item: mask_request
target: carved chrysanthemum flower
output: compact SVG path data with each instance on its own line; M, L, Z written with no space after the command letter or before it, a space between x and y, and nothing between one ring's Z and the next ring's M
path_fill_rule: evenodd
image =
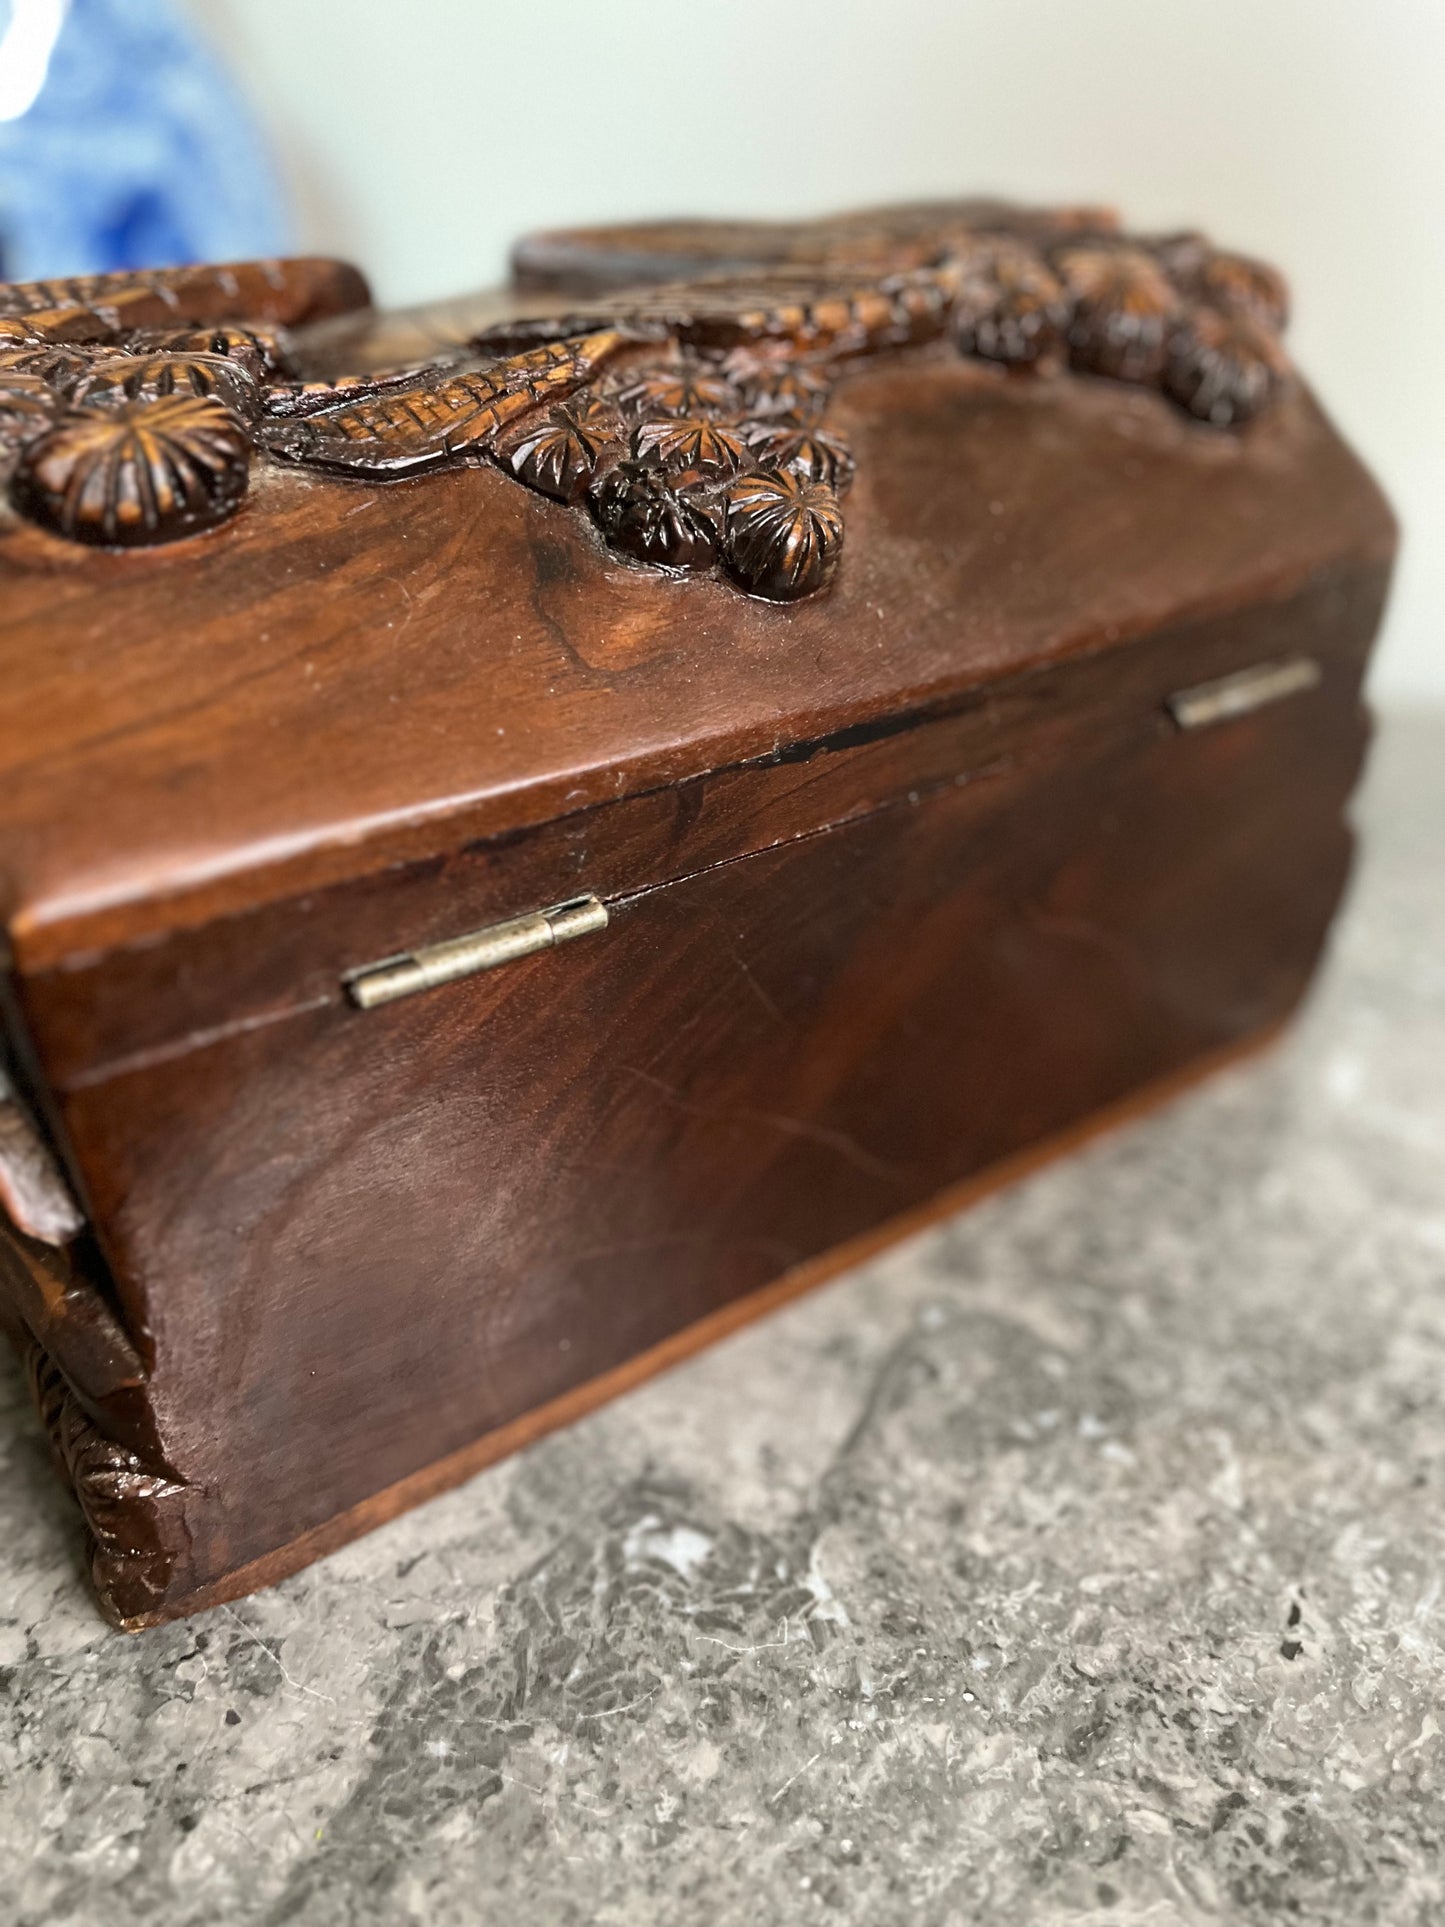
M796 360L767 359L750 355L737 361L735 376L747 416L802 427L817 422L829 399L830 383L822 370Z
M1206 236L1197 230L1190 229L1136 237L1134 245L1149 253L1176 284L1182 286L1213 250Z
M620 441L621 428L616 412L598 401L587 401L557 408L539 420L529 421L522 430L504 443L498 451L502 464L524 484L565 503L576 502L591 483L604 450Z
M214 399L178 395L160 400L78 410L23 450L10 488L16 507L33 520L64 538L99 546L126 547L169 541L217 526L238 508L247 487L250 444L238 419Z
M1243 422L1257 414L1272 398L1287 370L1287 361L1274 332L1249 315L1198 308L1174 331L1163 383L1170 396L1196 418L1223 428Z
M1028 366L1063 355L1069 307L1060 281L1034 249L1004 240L970 252L961 261L953 312L955 337L961 352L1010 365Z
M842 493L852 481L856 465L851 450L841 438L818 430L767 422L753 425L747 433L748 444L758 462L769 469L790 471L807 480L824 483Z
M1272 266L1238 254L1210 251L1188 278L1186 285L1195 298L1222 311L1246 315L1275 331L1282 332L1289 319L1289 289L1284 276Z
M673 571L696 571L710 568L717 557L717 534L702 506L674 490L659 470L643 463L623 462L600 476L589 497L594 517L609 546L647 565Z
M1055 263L1073 310L1068 332L1071 359L1076 368L1120 380L1152 383L1163 373L1170 333L1179 311L1179 297L1164 272L1150 256L1134 248L1065 249Z
M52 392L43 381L32 377L8 376L0 380L0 454L9 455L51 428L56 420L59 406Z
M256 383L244 364L215 354L156 353L121 354L96 362L75 385L72 394L75 402L109 406L134 401L152 401L176 395L213 398L246 418L259 413L262 401Z
M642 370L620 384L615 399L624 410L637 419L676 418L713 420L735 418L741 411L739 394L725 377L704 365L685 364Z
M946 334L951 308L951 275L933 270L920 270L888 278L882 284L889 294L888 336L899 345L930 341Z
M843 523L835 492L824 483L814 482L789 471L742 476L725 491L724 551L730 570L749 592L769 600L792 601L820 590L832 579L842 549Z
M219 356L240 366L259 384L276 375L294 376L296 368L289 335L278 327L234 324L211 327L157 328L138 332L130 341L136 351Z
M0 380L15 376L33 377L44 382L58 393L63 393L94 365L94 353L68 346L42 341L18 342L7 345L0 339Z
M662 419L644 423L635 433L632 446L637 459L651 462L673 476L687 472L701 479L722 479L732 477L748 463L748 452L741 438L730 429L708 420Z

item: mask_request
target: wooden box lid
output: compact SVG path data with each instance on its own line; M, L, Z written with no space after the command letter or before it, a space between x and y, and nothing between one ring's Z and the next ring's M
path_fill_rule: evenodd
M328 473L312 459L342 404L261 369L262 410L248 421L223 381L209 407L233 408L252 444L244 501L212 501L219 527L124 549L67 539L37 511L35 432L11 432L12 494L0 524L0 801L4 923L23 973L144 941L717 770L893 728L1084 652L1119 650L1171 622L1292 592L1331 562L1385 560L1394 541L1387 505L1274 348L1274 279L1187 236L1128 247L1097 215L1032 216L965 205L778 230L633 230L528 243L514 293L396 321L375 317L343 274L297 298L294 268L270 269L271 308L230 270L48 291L8 290L0 388L62 422L95 421L123 376L150 407L159 375L114 373L116 355L191 363L246 362L240 330L154 349L156 302L189 325L246 320L261 354L284 322L303 371L332 378L349 354L364 385L390 353L429 345L440 365L379 395L423 423L439 383L558 341L622 332L624 373L657 365L823 372L823 430L852 450L841 560L820 591L784 603L752 595L723 569L670 575L607 549L594 517L517 481L515 420L405 477ZM691 289L611 293L616 260L639 282L652 258L663 272L713 270ZM1131 368L1127 348L1157 324L1157 353ZM1154 275L1169 313L1138 315ZM569 392L576 404L609 392L602 376ZM139 286L152 305L128 313L122 293Z

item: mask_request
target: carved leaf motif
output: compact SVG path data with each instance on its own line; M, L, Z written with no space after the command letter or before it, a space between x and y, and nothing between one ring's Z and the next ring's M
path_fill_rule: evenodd
M1180 301L1166 274L1150 256L1134 248L1067 249L1057 257L1058 272L1073 306L1068 338L1074 367L1122 381L1155 382L1163 372L1170 334L1179 311Z
M836 358L936 337L944 329L951 276L932 267L880 274L833 263L807 274L790 271L735 280L711 280L655 290L638 311L648 322L664 324L682 344L705 353L768 352L814 353Z
M1287 361L1273 332L1245 313L1227 314L1201 307L1173 333L1164 381L1166 392L1192 415L1215 426L1228 427L1249 420L1269 403L1287 371Z
M286 459L361 475L401 476L489 454L504 431L548 402L561 402L597 375L626 342L620 332L607 330L503 359L487 369L440 378L435 375L382 395L318 410L299 419L269 424L264 435L267 448Z
M150 326L225 324L245 317L283 325L297 325L367 306L370 297L366 283L355 269L342 262L302 257L146 270L130 270L0 286L0 315L29 317L39 333L69 316L99 313L109 335Z
M785 471L740 477L725 494L725 553L730 569L749 592L769 600L791 601L818 591L832 578L841 552L844 525L835 493L827 485Z
M123 1618L138 1618L163 1595L174 1566L181 1534L177 1517L186 1494L186 1485L147 1463L130 1449L104 1434L81 1406L66 1379L40 1345L31 1340L25 1354L33 1397L59 1466L72 1487L90 1536L92 1572L102 1603Z
M856 465L852 452L841 438L816 430L766 423L752 427L747 437L750 448L761 465L773 469L790 471L810 481L823 482L841 493L851 484Z
M730 429L706 420L665 419L644 423L634 435L633 448L636 459L652 462L669 474L690 473L700 478L716 479L734 476L748 463L748 452L741 438Z
M444 380L430 379L382 395L351 401L266 429L264 439L271 452L286 459L341 472L400 476L444 465L449 461L484 452L489 440L518 415L531 409L526 395L508 395L504 384L481 374Z
M361 375L345 375L327 380L298 381L274 379L264 384L263 401L267 415L279 420L303 418L340 408L343 404L353 408L361 402L419 387L432 386L441 378L438 365L427 367L413 365Z
M114 343L120 331L112 319L82 306L66 306L50 310L27 312L22 319L11 317L0 320L0 340L16 343L24 341L43 341L58 345L82 346ZM0 288L0 300L10 291Z
M1196 418L1227 426L1266 405L1286 371L1275 334L1286 316L1286 286L1271 267L1219 251L1195 232L1131 239L1100 209L1021 210L984 201L910 207L782 228L691 226L619 231L626 274L607 262L605 236L565 237L543 280L567 261L586 265L570 306L495 321L476 333L406 323L400 335L363 329L359 370L337 372L335 339L289 338L287 328L365 303L366 289L354 272L328 261L258 262L0 287L0 453L14 458L11 498L24 513L72 539L127 547L211 527L234 508L245 485L246 421L269 454L316 469L386 480L487 459L544 495L588 506L615 549L667 569L704 568L723 545L732 574L756 593L786 599L827 585L842 541L837 496L854 473L848 448L819 429L833 384L852 362L953 335L963 352L1017 366L1045 365L1066 349L1074 367L1117 379L1155 383ZM137 410L224 404L208 422ZM399 366L421 335L425 365Z
M15 506L36 522L65 538L98 546L125 547L168 541L219 525L238 509L247 487L250 446L245 431L233 415L213 399L177 396L159 400L77 411L24 450L11 485Z
M256 383L243 364L216 354L178 354L160 353L119 355L96 362L74 388L72 398L78 403L110 406L129 401L152 401L176 395L214 398L243 417L255 416L262 406Z
M674 490L658 469L636 462L624 462L603 475L590 496L594 517L609 546L650 566L681 572L705 571L717 558L717 535L702 506Z

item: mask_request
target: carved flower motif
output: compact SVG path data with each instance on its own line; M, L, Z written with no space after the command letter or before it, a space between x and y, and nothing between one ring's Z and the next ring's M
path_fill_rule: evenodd
M841 438L817 430L776 423L760 423L750 429L747 437L749 445L760 464L770 469L790 471L806 480L825 483L839 492L845 491L852 481L856 466L851 450Z
M1062 283L1035 251L1019 244L1001 242L963 256L954 305L954 333L961 352L1010 365L1028 366L1064 354L1069 309Z
M12 376L0 379L0 454L11 454L53 426L58 412L58 403L45 382L32 377Z
M152 401L176 395L213 398L245 418L257 414L261 406L259 390L243 364L215 354L120 354L95 363L72 390L75 402L109 406L132 401Z
M1182 286L1213 251L1207 237L1197 230L1178 230L1167 233L1136 238L1135 245L1149 252L1173 281Z
M540 420L529 421L520 432L504 443L498 452L503 465L523 483L558 500L570 503L578 500L592 481L605 448L619 440L621 428L615 411L596 401L557 408Z
M792 601L820 590L832 579L842 549L843 523L835 492L828 486L787 471L741 476L725 493L725 555L731 571L749 592L769 600Z
M634 374L618 388L616 400L628 413L642 420L663 417L714 420L735 417L741 412L739 394L725 377L701 365L686 364L650 369Z
M1178 295L1162 270L1150 256L1134 248L1065 249L1055 263L1073 308L1068 334L1072 363L1082 370L1129 382L1153 382L1163 373L1170 333L1179 309Z
M12 376L33 377L44 382L57 392L64 392L78 379L84 376L93 364L95 355L68 346L42 341L19 342L6 346L0 340L0 380L7 380Z
M637 460L649 461L673 476L686 472L700 479L728 479L748 464L747 448L734 431L708 420L662 419L643 423L634 436L633 449Z
M919 269L908 274L889 278L884 284L890 295L890 319L886 336L879 330L879 340L891 339L901 345L924 342L939 338L947 331L951 300L950 276L931 270Z
M1210 251L1187 279L1188 291L1200 301L1227 312L1246 315L1276 332L1284 331L1289 315L1289 290L1285 278L1273 266L1237 254Z
M717 534L700 503L674 490L658 469L638 462L623 462L600 477L590 496L593 515L609 546L651 566L679 572L708 569L717 558Z
M225 325L174 329L155 328L138 332L130 341L136 351L218 356L237 364L259 384L276 375L289 376L297 373L289 336L280 328L258 326Z
M1192 415L1215 426L1226 427L1249 420L1271 400L1287 370L1287 360L1272 331L1247 314L1199 308L1173 334L1164 380L1167 393Z
M801 361L761 359L750 355L736 364L736 378L747 416L801 426L816 422L828 403L831 385L822 371Z
M175 395L165 399L76 411L24 450L10 487L15 506L37 523L68 539L99 546L126 547L169 541L217 526L238 508L246 490L250 447L246 432L234 416L214 399Z

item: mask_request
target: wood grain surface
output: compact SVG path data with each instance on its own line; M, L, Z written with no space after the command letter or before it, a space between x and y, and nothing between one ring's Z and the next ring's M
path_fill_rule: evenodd
M842 374L828 416L856 460L845 553L827 594L782 607L626 565L583 519L489 467L376 485L265 466L226 525L163 549L88 551L0 515L0 888L10 962L1 986L10 1074L35 1111L88 1228L62 1247L11 1234L0 1258L0 1312L25 1349L56 1448L87 1512L106 1610L137 1626L259 1583L636 1374L872 1233L1268 1033L1301 997L1349 867L1345 808L1366 740L1358 688L1387 585L1395 527L1379 493L1301 384L1229 434L1188 419L1160 393L1082 374L1035 377L912 348ZM587 891L607 903L608 928L557 951L369 1012L347 998L350 972ZM1317 664L1286 699L1204 728L1180 728L1170 697L1265 663ZM591 274L573 236L528 272Z
M834 412L861 459L850 503L850 553L828 598L786 609L749 601L711 580L666 582L607 558L587 525L482 469L370 489L278 473L261 477L237 520L195 543L119 556L65 549L28 530L0 542L0 805L8 928L23 968L156 934L682 779L971 691L1078 653L1121 648L1182 617L1285 594L1344 556L1385 562L1394 532L1381 497L1304 392L1235 437L1188 424L1156 396L1081 379L1038 384L956 362L859 373L842 386Z
M128 1326L140 1339L167 1476L183 1487L184 1551L153 1614L499 1428L833 1245L1190 1062L1274 1024L1298 999L1343 881L1349 848L1341 813L1364 740L1354 686L1348 679L1225 728L1181 737L1149 710L1110 735L1081 726L1040 763L1022 759L616 901L608 931L568 949L371 1013L330 998L59 1093L58 1104Z

